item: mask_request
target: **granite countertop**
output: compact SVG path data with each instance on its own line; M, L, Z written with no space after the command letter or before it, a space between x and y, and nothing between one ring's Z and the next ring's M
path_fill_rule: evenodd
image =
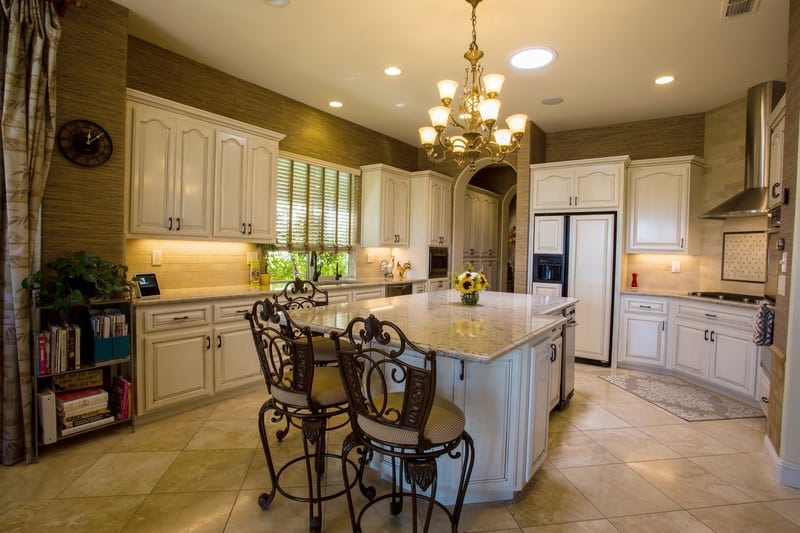
M292 312L291 317L298 323L326 333L343 330L353 317L374 314L378 319L392 321L400 327L409 339L423 349L435 349L439 354L459 359L487 363L536 338L549 333L551 329L567 321L560 313L563 308L576 303L577 299L486 291L481 293L478 305L468 306L461 303L459 292L452 290L431 292L396 297L371 299Z
M758 307L761 298L754 296L755 301L751 303L733 300L721 300L707 297L695 296L691 295L686 291L650 289L632 288L627 288L620 291L622 295L658 296L663 297L668 297L685 299L705 303L726 305L744 308L755 309Z

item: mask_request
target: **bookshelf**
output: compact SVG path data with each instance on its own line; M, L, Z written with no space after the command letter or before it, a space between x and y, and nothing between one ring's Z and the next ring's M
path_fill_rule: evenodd
M129 423L133 432L135 425L135 354L131 340L134 331L133 324L132 302L129 298L94 301L87 307L74 307L67 320L62 320L54 310L46 307L37 308L34 313L32 361L33 385L34 449L37 460L41 448L106 427Z

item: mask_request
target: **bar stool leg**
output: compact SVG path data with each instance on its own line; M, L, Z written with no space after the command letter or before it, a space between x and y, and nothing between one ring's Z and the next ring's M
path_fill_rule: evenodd
M265 420L268 411L275 411L275 406L273 400L269 399L264 403L259 411L258 420L259 433L261 438L262 448L264 452L271 484L269 492L261 494L258 498L258 503L262 510L266 510L274 499L277 487L277 477L269 448L267 432Z

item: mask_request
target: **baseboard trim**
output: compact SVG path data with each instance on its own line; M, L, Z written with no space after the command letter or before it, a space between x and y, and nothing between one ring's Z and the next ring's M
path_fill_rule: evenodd
M764 439L764 446L766 454L775 467L775 476L777 481L783 485L796 488L800 488L800 465L782 460L776 452L769 438L765 434Z

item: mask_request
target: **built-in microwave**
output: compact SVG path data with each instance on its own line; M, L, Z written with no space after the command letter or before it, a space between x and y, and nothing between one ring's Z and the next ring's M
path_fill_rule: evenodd
M429 267L428 278L431 279L448 277L449 265L449 248L445 247L429 247Z

